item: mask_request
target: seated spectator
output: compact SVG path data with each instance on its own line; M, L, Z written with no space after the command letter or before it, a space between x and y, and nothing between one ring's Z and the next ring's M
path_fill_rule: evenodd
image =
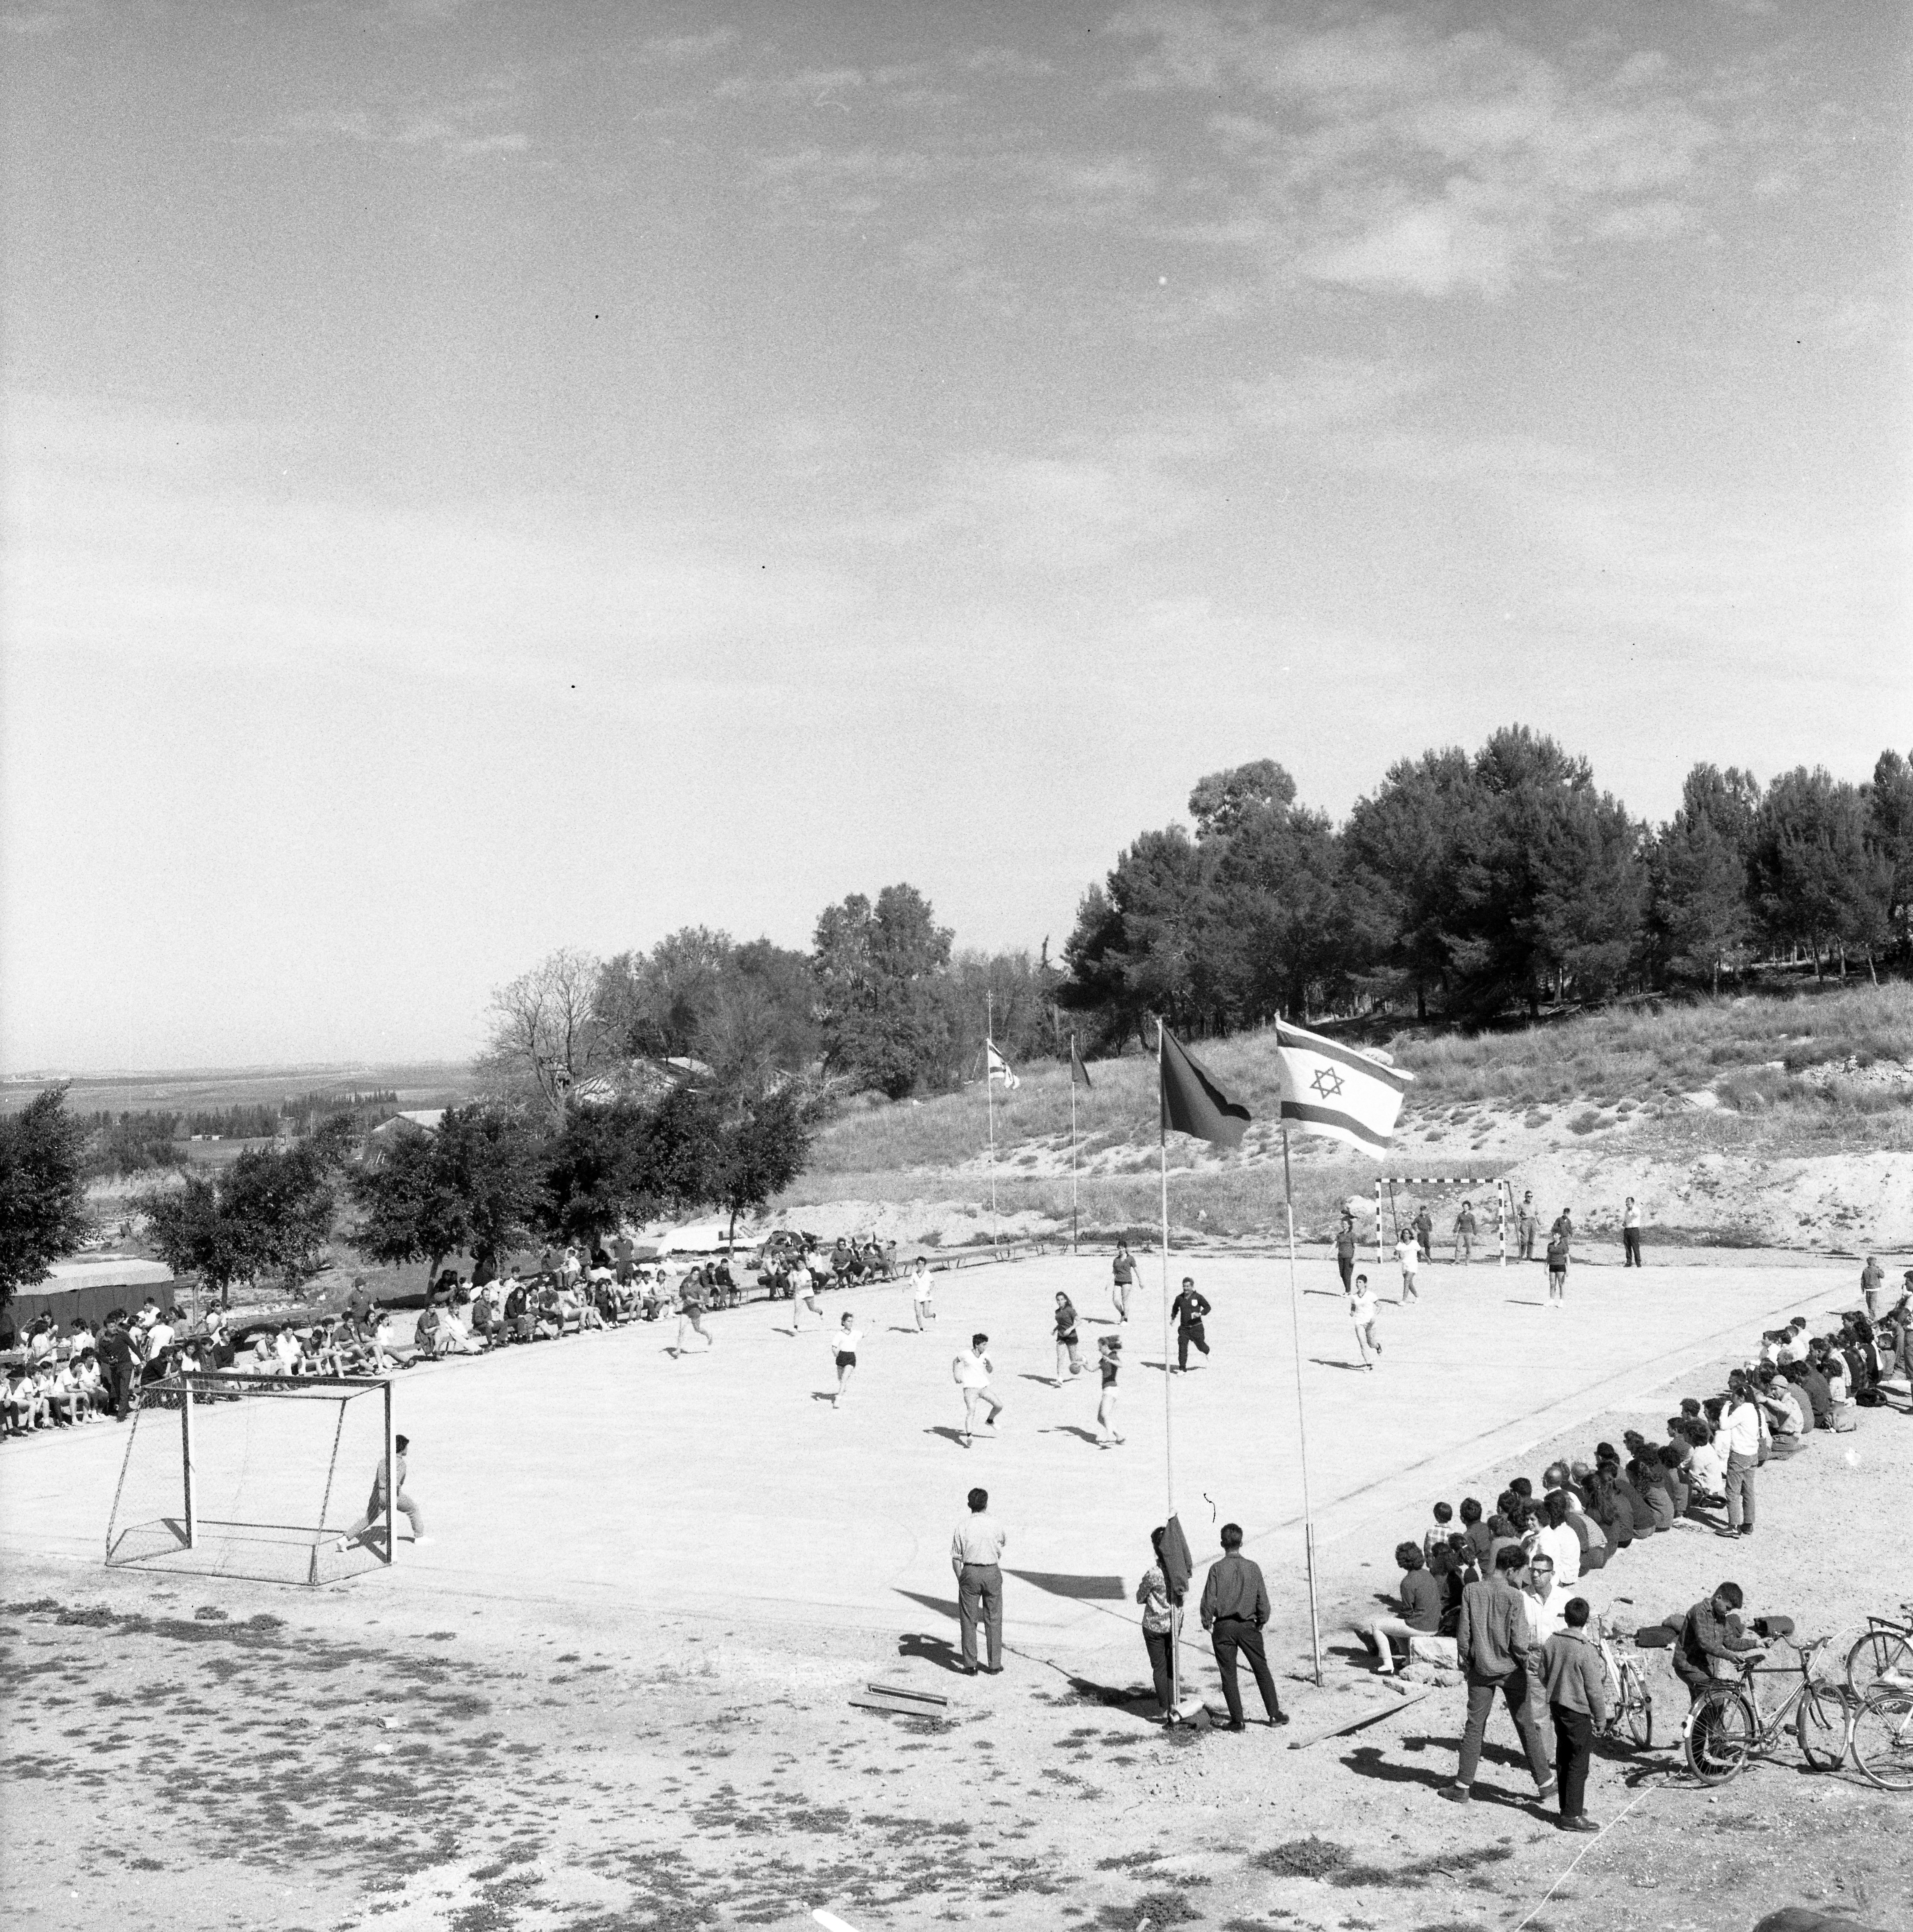
M1425 1562L1432 1569L1436 1551L1446 1549L1453 1527L1454 1512L1452 1505L1445 1502L1437 1502L1433 1506L1434 1526L1424 1532L1423 1545Z
M278 1372L289 1378L303 1373L305 1366L304 1352L298 1336L289 1324L282 1323L272 1340L272 1352L279 1365Z
M484 1344L475 1337L463 1318L470 1312L472 1304L461 1294L453 1304L441 1312L439 1326L439 1352L442 1356L472 1354L483 1352Z
M242 1372L253 1376L276 1376L282 1372L274 1348L272 1334L268 1330L261 1329L255 1333L250 1342L239 1354L235 1365Z
M533 1340L559 1339L563 1333L563 1318L559 1290L555 1281L547 1278L535 1298L532 1333Z
M1573 1532L1581 1545L1579 1563L1579 1575L1585 1576L1606 1566L1610 1552L1604 1529L1591 1508L1570 1513L1566 1520L1567 1526Z
M474 1295L470 1306L471 1334L483 1348L489 1346L493 1340L496 1315L490 1295L481 1291Z
M1552 1561L1555 1576L1564 1587L1579 1581L1584 1544L1570 1522L1565 1492L1558 1487L1546 1492L1542 1521L1537 1528L1533 1550L1535 1555L1546 1555Z
M1650 1534L1672 1530L1679 1516L1665 1480L1666 1472L1653 1445L1643 1444L1643 1453L1629 1465L1627 1473L1630 1485L1642 1504L1651 1526L1645 1533ZM1637 1534L1640 1519L1637 1513Z
M23 1436L46 1424L43 1402L35 1378L24 1364L16 1364L7 1372L4 1396L5 1415L8 1433Z
M415 1346L428 1359L436 1359L440 1352L441 1316L438 1308L429 1300L416 1321L414 1334Z
M1785 1459L1797 1453L1803 1445L1799 1411L1789 1394L1781 1393L1789 1386L1778 1382L1776 1371L1771 1365L1763 1365L1750 1385L1750 1394L1761 1410L1771 1439L1772 1455Z
M1686 1428L1692 1451L1689 1467L1692 1480L1691 1505L1696 1500L1714 1508L1723 1505L1725 1499L1726 1459L1708 1425L1703 1420L1687 1420Z
M28 1366L36 1368L41 1361L52 1360L58 1352L57 1328L50 1315L43 1312L31 1319L21 1340L27 1354Z
M534 1339L535 1318L531 1291L526 1284L518 1280L514 1273L508 1284L502 1312L509 1340L525 1343Z
M1405 1660L1416 1636L1438 1636L1443 1605L1441 1590L1426 1571L1423 1549L1412 1542L1404 1542L1397 1546L1396 1558L1403 1573L1397 1594L1401 1614L1375 1617L1356 1625L1356 1634L1376 1657L1378 1672L1393 1675L1396 1666L1390 1640L1399 1640Z

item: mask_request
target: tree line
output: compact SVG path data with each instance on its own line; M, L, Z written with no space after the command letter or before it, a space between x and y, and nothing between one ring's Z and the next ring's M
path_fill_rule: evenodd
M1763 785L1746 770L1696 764L1673 818L1658 827L1639 820L1596 783L1589 762L1525 727L1509 727L1472 754L1451 747L1398 762L1340 825L1297 800L1295 781L1274 760L1261 760L1204 777L1188 800L1192 824L1142 832L1084 898L1063 954L1058 1005L1094 1024L1106 1048L1141 1032L1152 1012L1193 1034L1218 1034L1272 1018L1381 1010L1480 1024L1562 1000L1597 999L1627 990L1718 989L1757 965L1790 962L1816 974L1913 966L1913 763L1889 749L1862 783L1801 766Z

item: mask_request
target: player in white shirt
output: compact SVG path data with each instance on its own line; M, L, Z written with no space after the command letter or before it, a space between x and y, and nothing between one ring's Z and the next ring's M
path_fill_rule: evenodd
M1377 1305L1365 1274L1357 1274L1348 1295L1348 1304L1365 1366L1372 1370L1376 1364L1369 1358L1369 1350L1378 1358L1382 1348L1375 1330Z
M935 1320L937 1313L931 1304L933 1283L925 1259L919 1256L913 1263L911 1277L912 1298L917 1330L922 1332L927 1320Z
M799 1331L800 1310L807 1308L817 1317L820 1327L828 1326L816 1299L815 1282L805 1255L800 1252L790 1270L790 1280L793 1298L790 1334L793 1336Z
M970 1348L954 1359L952 1376L962 1394L966 1412L961 1440L965 1448L970 1448L977 1408L987 1407L985 1424L994 1435L997 1418L1003 1408L989 1389L994 1368L986 1352L988 1336L979 1333L973 1336Z
M1404 1232L1396 1245L1395 1255L1402 1274L1402 1299L1404 1303L1417 1300L1417 1274L1420 1259L1420 1244L1411 1228Z
M842 1316L838 1330L831 1337L838 1378L837 1388L832 1396L832 1408L838 1407L857 1367L862 1332L855 1327L853 1314L847 1310Z

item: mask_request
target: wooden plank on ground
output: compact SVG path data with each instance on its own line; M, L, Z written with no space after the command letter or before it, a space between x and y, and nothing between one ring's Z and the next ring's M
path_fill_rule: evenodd
M876 1711L890 1714L905 1714L922 1720L941 1722L948 1720L945 1712L914 1699L892 1696L883 1696L868 1694L852 1697L849 1701L853 1707Z
M865 1687L871 1693L914 1700L940 1708L947 1707L949 1700L942 1694L904 1684L873 1681Z
M1289 1742L1290 1750L1302 1750L1326 1739L1348 1733L1411 1707L1430 1694L1435 1686L1425 1686L1397 1700L1369 1706L1355 1716L1344 1718L1324 1728L1320 1728Z

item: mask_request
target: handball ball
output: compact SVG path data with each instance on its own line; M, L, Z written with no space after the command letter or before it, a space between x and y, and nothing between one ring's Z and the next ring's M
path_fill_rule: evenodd
M1844 1460L1849 1468L1857 1468L1861 1460L1855 1448L1850 1447L1846 1450Z

